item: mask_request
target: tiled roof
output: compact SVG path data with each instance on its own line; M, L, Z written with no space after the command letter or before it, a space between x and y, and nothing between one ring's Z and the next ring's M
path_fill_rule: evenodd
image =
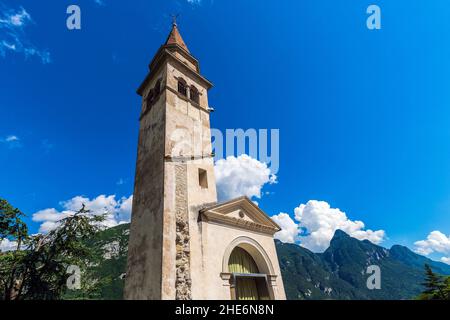
M166 45L174 45L174 44L178 45L188 52L190 52L189 51L180 34L178 28L176 24L174 23L171 31L169 35L165 44Z

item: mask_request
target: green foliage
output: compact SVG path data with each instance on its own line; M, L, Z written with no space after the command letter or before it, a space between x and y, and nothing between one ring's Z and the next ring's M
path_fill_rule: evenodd
M444 286L443 291L445 301L446 300L450 300L450 276L448 277L446 277L444 281Z
M24 255L20 250L20 249L24 242L28 240L28 230L26 225L23 221L24 214L18 209L13 207L5 200L0 198L0 243L5 240L14 241L16 242L16 251L4 253L0 252L0 299L10 299L17 290L16 287L17 286L16 279L23 269L23 265L20 263L24 260Z
M434 273L431 267L427 264L425 264L425 281L422 285L426 288L418 298L418 299L423 300L450 300L450 277L443 278L443 277Z
M94 291L88 292L83 286L81 290L72 291L68 291L64 297L66 299L95 299L118 300L122 299L123 295L124 276L126 268L128 242L129 224L123 224L118 226L104 230L96 234L93 238L89 240L87 244L93 251L87 271L90 275L90 278L97 284Z
M89 287L85 288L87 292L93 291L96 284L88 279L89 274L88 270L92 249L85 243L100 231L99 223L105 218L102 216L91 216L84 206L77 212L60 220L57 228L44 235L28 236L25 224L21 221L22 213L18 210L11 207L6 201L2 200L2 211L0 211L1 231L2 239L7 238L18 243L16 250L0 254L0 289L3 294L0 299L11 300L36 299L60 299L67 290L67 279L71 275L67 273L67 268L72 265L78 266L85 277L82 282L89 283Z
M13 207L4 199L0 198L0 242L5 239L12 240L12 239L17 240L19 246L26 239L28 234L28 230L26 224L22 220L24 214L18 209Z

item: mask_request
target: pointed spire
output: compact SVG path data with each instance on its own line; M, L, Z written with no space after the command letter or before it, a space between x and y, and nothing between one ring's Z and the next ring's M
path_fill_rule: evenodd
M178 45L188 52L190 52L189 51L180 34L177 26L176 19L177 16L172 16L173 20L172 25L172 29L166 41L165 45L174 45L174 44Z

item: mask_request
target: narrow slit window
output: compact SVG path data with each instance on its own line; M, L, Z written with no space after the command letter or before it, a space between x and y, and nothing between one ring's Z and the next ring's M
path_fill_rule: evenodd
M201 188L208 188L207 171L203 169L200 169L198 170L199 174L199 184Z
M150 110L154 99L154 93L153 89L151 89L148 94L146 100L145 110L147 111Z
M154 89L153 89L155 97L159 95L161 90L161 80L159 79L156 83Z

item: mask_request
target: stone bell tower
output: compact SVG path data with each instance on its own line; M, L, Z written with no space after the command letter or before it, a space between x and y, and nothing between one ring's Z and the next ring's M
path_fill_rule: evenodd
M201 250L201 226L198 222L199 218L199 210L207 205L217 203L217 197L211 146L210 119L210 109L208 105L208 91L213 85L200 74L199 63L190 53L180 34L175 21L165 43L160 47L149 66L149 72L137 92L142 97L138 149L135 177L134 194L129 244L128 261L124 292L125 299L192 299L192 287L197 285L199 290L202 284L195 279L199 273L192 271L201 269L201 259L197 257Z

